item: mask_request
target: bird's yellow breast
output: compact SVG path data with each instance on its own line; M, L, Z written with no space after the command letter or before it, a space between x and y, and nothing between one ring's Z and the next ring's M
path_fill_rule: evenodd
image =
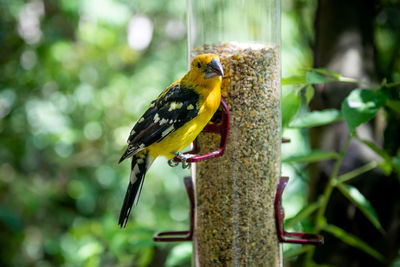
M221 94L220 87L221 83L216 81L211 90L208 88L200 88L195 90L208 90L210 93L199 92L200 97L198 105L199 113L197 116L169 135L161 141L153 144L148 147L149 152L154 158L161 155L166 157L169 159L175 157L171 152L175 153L180 152L185 148L191 144L210 120L220 105Z

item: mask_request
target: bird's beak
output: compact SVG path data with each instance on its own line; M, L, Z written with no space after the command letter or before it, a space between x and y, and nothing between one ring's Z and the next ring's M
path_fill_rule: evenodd
M220 62L220 61L217 60L213 58L212 60L207 66L205 70L205 78L211 78L217 76L224 76L223 68Z

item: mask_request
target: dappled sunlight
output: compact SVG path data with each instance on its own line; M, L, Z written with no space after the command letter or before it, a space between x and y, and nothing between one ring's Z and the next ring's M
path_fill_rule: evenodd
M152 39L153 29L153 24L147 16L143 15L135 15L130 21L127 30L128 37L128 42L131 48L138 50L142 50L148 47Z
M7 229L16 229L22 236L19 242L23 253L15 251L23 265L33 261L52 265L68 264L72 266L103 263L111 260L122 266L136 258L145 263L151 260L155 245L150 239L153 233L166 227L186 227L188 205L182 180L184 175L181 170L169 168L165 159L161 160L150 170L143 195L133 214L133 219L129 230L120 230L117 226L117 217L128 180L130 163L116 164L126 145L126 140L133 124L152 100L172 81L186 71L185 32L183 14L175 14L170 7L154 6L141 15L132 5L121 1L101 0L70 1L50 2L37 0L25 2L17 0L5 10L9 20L16 20L14 31L2 32L21 47L12 51L12 60L3 63L0 93L0 129L1 139L0 188L11 187L5 194L1 193L2 199L6 199L7 210L0 204L0 222ZM166 16L154 22L154 16L162 12ZM9 257L0 262L14 260L11 252ZM171 187L165 186L165 181L171 181ZM3 237L12 238L13 234L9 233ZM127 254L125 246L130 247Z

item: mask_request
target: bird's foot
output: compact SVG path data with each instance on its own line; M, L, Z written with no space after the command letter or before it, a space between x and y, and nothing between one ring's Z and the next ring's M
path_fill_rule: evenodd
M179 165L179 162L174 161L174 159L169 159L168 161L168 165L171 167L175 167Z
M185 169L190 167L190 163L186 161L192 156L190 156L181 152L176 152L178 153L173 152L171 153L177 157L182 163L182 168ZM168 161L169 165L173 167L177 166L179 163L180 162L176 162L172 159Z

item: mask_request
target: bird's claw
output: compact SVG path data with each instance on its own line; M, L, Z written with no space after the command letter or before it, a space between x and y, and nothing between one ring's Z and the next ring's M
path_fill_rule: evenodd
M182 167L183 169L190 168L191 164L186 161L185 159L183 162L182 160Z
M179 165L179 162L175 162L174 159L170 159L169 161L168 159L168 165L171 167L175 167Z
M177 153L171 153L174 155L180 160L182 164L182 168L185 169L190 167L190 162L187 162L187 160L191 157L183 153L179 152ZM176 162L172 159L171 158L168 162L168 164L172 167L176 167L179 163L180 162Z

